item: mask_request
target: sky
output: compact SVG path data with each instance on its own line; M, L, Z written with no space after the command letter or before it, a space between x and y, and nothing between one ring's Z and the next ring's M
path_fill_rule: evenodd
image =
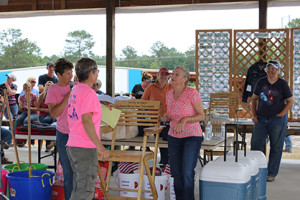
M116 49L116 56L120 57L123 48L127 46L131 46L137 51L138 55L149 55L151 46L156 42L160 41L170 48L174 47L181 52L187 51L191 46L195 44L195 30L216 29L232 29L236 30L245 29L258 29L258 9L235 9L233 10L208 10L186 11L173 12L134 14L116 14L116 21L115 25L116 29L115 41ZM34 42L41 48L41 52L43 56L59 55L63 53L63 50L68 33L77 30L85 30L93 36L95 43L93 50L96 55L105 55L106 51L106 17L103 13L102 15L84 15L58 16L15 18L0 18L0 31L10 28L16 28L21 29L24 38L28 38L30 41ZM281 28L287 24L289 19L300 18L300 6L298 7L272 7L268 9L268 17L267 28Z

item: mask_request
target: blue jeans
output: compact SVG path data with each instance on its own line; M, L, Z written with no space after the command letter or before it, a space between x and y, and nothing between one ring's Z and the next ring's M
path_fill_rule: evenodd
M41 116L39 117L39 121L42 123L52 124L54 120L50 115L45 115L47 116Z
M64 188L65 200L69 200L70 199L73 188L73 172L67 153L66 149L66 145L68 140L69 135L67 134L61 133L60 131L56 130L56 144L59 154L59 160L61 164L63 169L64 183Z
M171 173L174 178L174 187L175 191L176 199L181 200L194 200L194 182L195 172L194 170L197 164L197 160L200 150L202 142L202 137L196 137L176 138L169 135L168 138L169 160L170 165Z
M275 176L277 176L279 170L281 159L283 147L284 139L286 133L287 123L287 115L283 116L285 117L279 117L275 116L268 118L258 117L258 123L254 125L254 127L251 140L251 150L259 150L263 152L264 151L264 147L267 136L269 136L270 142L270 150L268 166L268 175Z
M285 146L285 150L289 151L292 150L292 141L290 136L285 136L284 139Z
M54 119L49 115L45 115L47 116L41 116L39 117L39 121L42 123L52 124L54 121ZM47 149L47 144L48 146L51 142L51 140L46 140L46 145L45 143Z
M16 127L18 127L24 125L24 126L28 125L28 118L27 111L24 111L16 118L15 123L15 127L14 129L16 134ZM39 121L39 117L37 113L31 113L30 118L31 116L31 122L35 121ZM31 143L34 144L34 140L32 140Z
M10 145L12 141L12 135L10 130L6 129L1 127L1 140L2 142L6 142Z
M12 118L12 120L14 116L17 115L18 111L18 104L14 103L16 104L11 104L9 105L10 109L10 113ZM8 119L9 119L7 108L5 108L4 113L5 118Z

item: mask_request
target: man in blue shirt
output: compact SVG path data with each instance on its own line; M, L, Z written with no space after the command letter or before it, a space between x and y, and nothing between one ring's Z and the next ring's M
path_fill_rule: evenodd
M39 92L42 93L44 90L45 85L47 81L52 81L54 84L58 82L58 78L55 76L54 71L54 63L52 62L48 62L47 65L46 70L47 68L48 72L47 74L42 74L44 75L39 76L38 83Z

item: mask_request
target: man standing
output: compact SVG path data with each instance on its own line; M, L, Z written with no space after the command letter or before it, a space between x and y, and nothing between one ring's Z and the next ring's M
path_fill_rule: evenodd
M157 79L155 83L147 87L142 97L143 100L147 100L160 101L162 106L161 112L161 116L163 116L167 111L166 99L166 95L169 90L173 89L173 86L167 82L169 78L169 71L167 68L163 67L159 69L159 70ZM167 163L168 165L168 149L166 148L160 148L161 158L161 159L159 164L162 169ZM167 140L168 132L170 127L169 123L166 123L162 122L161 125L165 125L166 126L162 131L160 135L162 136L164 140Z
M46 70L47 68L48 72L47 74L42 74L44 75L39 76L38 83L39 92L42 93L44 90L45 85L47 81L52 81L54 84L58 82L58 78L54 75L54 66L53 62L48 62L47 65Z

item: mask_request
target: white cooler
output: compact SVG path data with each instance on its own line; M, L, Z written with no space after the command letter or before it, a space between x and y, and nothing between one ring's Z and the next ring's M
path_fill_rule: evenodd
M200 191L200 200L233 200L231 199L238 200L247 200L251 198L251 176L248 164L237 162L231 162L229 161L225 162L221 160L216 160L210 162L203 167L200 174L200 185L199 183Z
M260 151L246 151L246 157L255 158L257 159L257 161L259 169L259 177L257 195L257 199L260 200L266 200L267 198L266 193L266 189L267 175L268 171L267 169L268 163L267 159L264 154ZM244 152L243 150L239 150L238 153L238 158L244 156ZM233 155L233 151L229 151L227 155Z
M238 163L243 163L247 165L250 171L251 178L250 197L251 200L256 200L257 198L258 187L259 179L259 173L258 162L256 158L252 157L248 157L240 156L238 154ZM231 155L229 155L225 158L227 158L227 162L235 162L235 156ZM221 156L217 159L216 158L216 162L224 162L224 158L225 157Z

